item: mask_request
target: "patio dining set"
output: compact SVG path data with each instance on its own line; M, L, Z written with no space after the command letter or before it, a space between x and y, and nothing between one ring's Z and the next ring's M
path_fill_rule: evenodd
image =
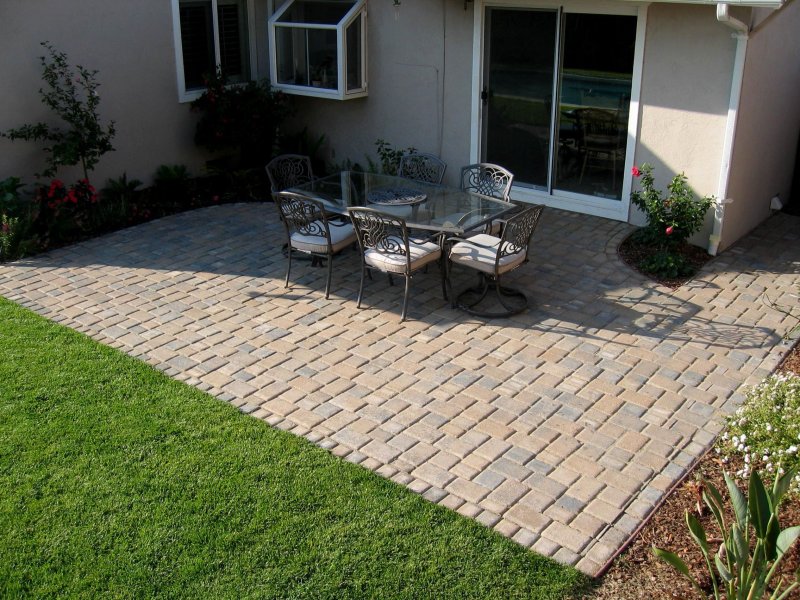
M509 198L514 174L501 166L484 162L462 167L459 188L442 185L446 164L436 155L413 153L402 156L396 175L346 171L320 178L314 177L309 157L302 155L282 155L273 159L266 167L279 217L285 229L287 266L285 287L289 286L293 257L299 255L310 258L313 265L327 261L326 300L330 294L334 257L347 248L357 245L360 251L361 269L357 306L361 308L366 278L374 271L385 273L392 285L394 276L404 276L405 284L401 321L407 316L411 277L438 263L443 297L454 307L485 318L509 317L526 309L529 301L522 292L501 283L503 276L527 262L530 242L543 210L542 205L518 205ZM450 275L454 266L474 271L478 278L477 285L453 292Z

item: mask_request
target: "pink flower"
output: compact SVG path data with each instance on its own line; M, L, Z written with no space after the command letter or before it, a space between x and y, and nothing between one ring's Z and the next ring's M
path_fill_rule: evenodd
M631 171L633 176L636 177L637 177L641 176L642 172L641 171L637 166L633 166L632 171Z
M668 226L665 231L666 235L670 235L673 233L674 229L674 227L672 226Z

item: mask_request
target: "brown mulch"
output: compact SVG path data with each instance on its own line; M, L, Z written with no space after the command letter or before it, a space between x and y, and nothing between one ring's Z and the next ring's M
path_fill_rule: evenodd
M618 253L621 259L631 268L662 285L672 289L676 289L691 279L693 275L674 278L659 277L651 273L643 272L638 266L642 261L658 250L654 247L638 243L634 232L623 240L618 248ZM692 265L695 274L707 262L712 258L704 249L687 243L678 248L677 252L683 256Z
M598 582L598 587L585 597L594 600L631 600L645 598L695 599L700 597L686 579L652 554L652 545L677 553L689 566L694 575L703 586L708 586L707 591L712 592L703 557L689 534L685 521L685 510L695 511L712 541L711 546L717 548L721 541L720 534L707 510L698 516L698 506L703 506L697 476L701 476L712 483L728 498L723 476L723 467L732 473L741 467L732 462L724 466L715 453L710 452L698 464L693 471L668 497L642 529L626 551L620 555L607 572ZM779 509L782 527L800 524L800 497L788 496ZM783 561L780 573L788 581L792 581L792 575L800 566L800 550L796 544ZM800 375L800 347L797 342L777 370L781 372L790 372ZM800 590L796 590L789 598L800 599ZM746 488L746 482L739 482L740 488Z

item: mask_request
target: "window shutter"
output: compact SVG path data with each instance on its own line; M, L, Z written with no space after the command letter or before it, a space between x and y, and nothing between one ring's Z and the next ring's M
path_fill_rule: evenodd
M181 42L182 46L185 87L187 90L200 88L204 87L204 77L213 74L215 69L215 61L212 14L210 1L203 2L181 2L180 8Z
M218 3L218 18L220 53L220 64L223 74L232 82L249 81L249 58L247 38L246 13L241 1L233 3Z

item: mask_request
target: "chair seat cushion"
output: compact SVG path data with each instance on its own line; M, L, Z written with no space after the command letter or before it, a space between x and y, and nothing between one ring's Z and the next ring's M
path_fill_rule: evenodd
M407 258L404 254L380 252L371 248L365 251L364 258L367 265L385 272L402 274L406 272ZM409 271L412 272L417 270L429 263L438 260L442 254L439 246L432 242L419 242L409 241L410 264ZM389 236L388 238L402 248L404 243L400 236Z
M452 262L493 275L500 243L500 238L487 234L478 234L462 242L458 242L451 248L449 257ZM501 257L498 266L498 274L502 274L515 268L525 261L526 252L524 248L517 252ZM504 242L505 249L510 247L509 242Z
M327 241L323 235L314 235L302 234L298 232L293 232L291 236L291 244L293 248L299 251L312 253L327 254L328 250ZM341 225L329 223L332 251L336 253L356 241L355 233L352 224L346 223ZM324 232L324 226L322 222L317 222L320 230Z

